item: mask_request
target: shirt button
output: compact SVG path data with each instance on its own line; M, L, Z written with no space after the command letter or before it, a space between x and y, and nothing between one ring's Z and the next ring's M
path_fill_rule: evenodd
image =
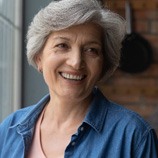
M79 130L84 131L84 127L80 127L82 128Z
M73 147L76 143L77 142L72 142L71 144Z

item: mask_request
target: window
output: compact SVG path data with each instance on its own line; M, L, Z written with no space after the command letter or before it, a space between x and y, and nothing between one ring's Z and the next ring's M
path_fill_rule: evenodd
M21 100L21 34L22 26L21 22L22 16L22 0L0 0L0 121L2 121L6 116L19 108Z

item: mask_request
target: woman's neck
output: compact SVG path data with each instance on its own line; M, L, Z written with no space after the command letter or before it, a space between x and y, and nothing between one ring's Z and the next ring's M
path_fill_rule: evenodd
M48 123L49 121L50 125L52 124L57 127L55 128L60 128L65 126L69 127L70 126L77 125L81 124L87 112L87 110L89 106L92 99L92 96L90 96L86 98L81 100L76 99L59 99L61 98L51 96L50 99L50 100L46 108L43 120L44 121Z

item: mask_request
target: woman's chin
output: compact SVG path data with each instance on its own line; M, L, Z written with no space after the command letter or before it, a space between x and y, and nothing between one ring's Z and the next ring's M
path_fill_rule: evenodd
M62 99L66 99L67 101L67 99L72 101L75 100L73 101L78 100L82 100L83 98L87 98L90 94L84 89L76 89L72 88L66 89L67 88L63 89L60 93L61 100Z

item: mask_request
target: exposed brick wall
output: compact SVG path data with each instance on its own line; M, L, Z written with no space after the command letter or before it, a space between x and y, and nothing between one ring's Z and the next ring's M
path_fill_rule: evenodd
M158 135L158 0L140 0L138 1L130 0L132 8L133 16L133 29L147 40L148 40L152 48L153 54L153 61L151 65L148 69L141 73L134 74L130 74L122 71L118 69L115 73L114 76L109 79L106 84L100 86L104 94L110 99L125 106L126 107L133 110L137 112L147 120L156 130ZM125 18L125 0L105 0L104 3L107 7L121 15Z

